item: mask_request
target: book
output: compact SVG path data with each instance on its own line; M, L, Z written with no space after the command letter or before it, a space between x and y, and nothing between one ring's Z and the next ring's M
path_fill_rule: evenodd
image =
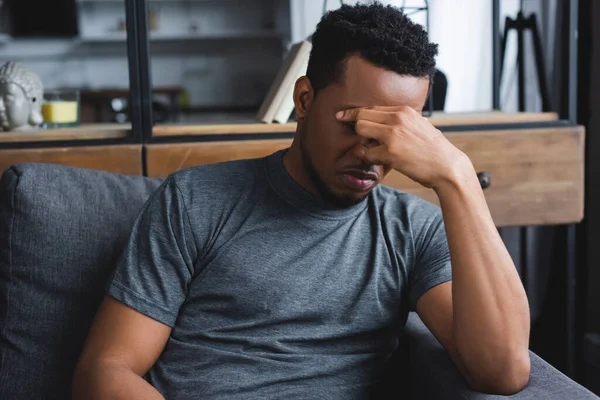
M274 116L273 121L278 123L283 124L287 123L295 107L293 96L295 87L295 83L298 78L305 75L308 67L308 57L306 57L302 66L298 72L297 76L289 86Z
M312 47L312 43L307 39L292 45L286 56L259 109L257 116L257 120L265 123L272 123L276 115L282 106L285 99L287 106L281 109L279 120L288 120L293 108L293 101L292 96L288 94L293 92L293 88L297 79L306 72L306 68ZM287 117L283 117L286 111L289 107L290 100L292 100L292 107Z

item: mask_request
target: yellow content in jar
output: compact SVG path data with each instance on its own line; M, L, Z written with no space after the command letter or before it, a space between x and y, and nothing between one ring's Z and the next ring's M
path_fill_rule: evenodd
M78 103L75 101L52 101L42 104L42 113L45 123L75 123L78 119Z

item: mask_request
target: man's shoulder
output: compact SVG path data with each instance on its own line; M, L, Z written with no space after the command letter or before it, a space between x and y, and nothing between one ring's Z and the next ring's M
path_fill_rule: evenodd
M421 197L411 193L405 192L395 188L385 185L379 185L374 192L378 203L382 206L386 207L423 215L436 214L441 214L441 210L438 205L426 200Z
M221 180L224 178L246 178L249 176L253 176L260 172L264 164L264 158L255 158L251 159L246 159L226 161L222 162L199 165L185 168L171 174L170 177L180 186L184 186L190 183L195 183L205 181L210 181Z
M174 184L185 199L191 202L218 202L225 199L237 199L243 193L254 188L256 183L264 174L264 158L254 158L221 162L189 167L178 171L170 175L168 179Z
M436 226L443 223L443 218L441 209L438 205L424 199L414 194L405 192L385 185L379 185L376 189L374 198L378 208L377 213L381 215L382 223L390 228L394 227L398 228L403 235L414 235L420 232L429 230L430 226ZM390 229L390 232L396 232L398 229Z

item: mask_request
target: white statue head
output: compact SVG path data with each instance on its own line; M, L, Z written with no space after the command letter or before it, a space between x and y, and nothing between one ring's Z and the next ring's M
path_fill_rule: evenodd
M24 65L20 63L10 61L0 67L0 130L8 131L19 130L26 130L39 126L43 121L41 110L43 101L43 85L39 77Z

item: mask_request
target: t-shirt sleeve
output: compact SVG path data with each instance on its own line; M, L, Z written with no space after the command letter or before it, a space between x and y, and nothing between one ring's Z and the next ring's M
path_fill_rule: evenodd
M169 326L173 326L180 308L185 299L188 286L192 279L197 252L192 230L183 197L174 180L171 176L156 190L143 207L134 224L132 231L117 265L112 279L108 284L108 293L116 299L139 312Z
M409 296L410 304L410 310L415 311L417 302L422 295L430 289L440 284L452 280L450 256L443 218L440 210L421 231L415 238L415 262L410 284Z

